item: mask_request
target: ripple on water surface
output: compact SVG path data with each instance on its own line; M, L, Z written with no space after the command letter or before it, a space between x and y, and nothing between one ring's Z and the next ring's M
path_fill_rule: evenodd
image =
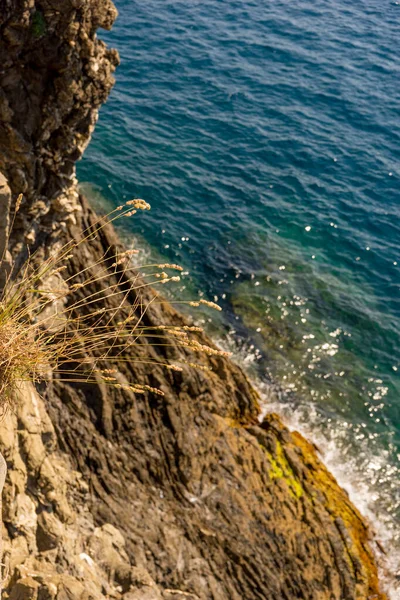
M122 62L112 96L104 108L92 142L79 168L80 180L90 181L111 206L134 196L146 198L154 207L150 214L137 218L122 234L145 240L153 252L182 263L192 272L182 284L179 294L193 294L199 289L225 306L225 319L218 331L229 330L239 359L245 353L245 365L263 389L268 385L271 406L279 407L287 419L317 440L327 461L367 515L372 516L391 558L399 551L400 502L397 484L400 452L400 400L398 374L400 368L399 217L400 100L397 26L400 6L383 0L335 1L312 0L261 2L246 0L180 2L116 0L121 15L113 31L103 36L121 52ZM271 376L280 386L270 388Z

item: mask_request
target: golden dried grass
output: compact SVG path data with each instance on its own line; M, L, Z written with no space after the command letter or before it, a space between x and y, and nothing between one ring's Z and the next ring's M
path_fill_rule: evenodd
M106 252L99 260L72 274L68 264L80 246L94 239L106 224L124 217L130 217L139 210L147 210L151 207L141 198L126 203L99 220L81 236L78 242L72 241L51 252L47 260L39 260L36 254L31 255L18 273L9 277L0 297L0 407L4 410L11 404L17 387L25 380L36 384L47 379L50 372L56 373L59 379L77 382L98 383L98 377L106 384L118 389L125 388L139 394L147 392L163 395L161 390L137 382L121 383L117 379L118 368L100 368L105 361L116 365L124 359L125 351L139 342L142 335L153 345L176 345L209 355L226 355L227 353L199 342L191 336L202 329L185 325L181 327L162 325L158 327L144 327L142 320L148 306L157 296L145 304L140 294L145 287L180 281L179 277L165 271L183 271L179 265L168 263L144 265L132 271L131 258L137 251L129 250L110 257L110 251ZM140 362L153 362L175 372L183 369L178 365L149 358ZM215 303L201 300L189 302L192 306L206 305L221 310ZM182 358L181 362L192 367L207 368ZM132 297L132 292L136 299L133 304L125 301ZM20 202L20 197L15 208L17 212Z

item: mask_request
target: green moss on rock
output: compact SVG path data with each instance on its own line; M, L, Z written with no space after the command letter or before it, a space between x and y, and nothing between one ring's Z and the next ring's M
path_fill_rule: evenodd
M45 18L43 14L40 10L36 10L33 14L32 18L31 29L32 36L36 39L40 38L40 37L44 36L47 30L47 24Z
M270 469L269 474L271 479L284 479L288 486L291 495L296 498L300 498L303 494L303 489L300 483L297 479L284 453L283 448L279 440L277 440L276 443L275 453L274 455L263 446L263 449L267 455L270 465Z

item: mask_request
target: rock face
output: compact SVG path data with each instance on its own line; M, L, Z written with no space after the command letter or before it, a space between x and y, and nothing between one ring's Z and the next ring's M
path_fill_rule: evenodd
M7 415L0 425L0 447L8 466L3 505L6 576L4 597L13 600L184 600L383 600L367 527L343 491L321 463L314 448L297 433L290 433L273 414L258 422L258 397L243 372L226 358L198 356L172 342L170 346L152 346L145 337L142 344L126 349L118 368L120 378L162 388L166 396L138 395L99 383L88 385L62 381L55 376L49 386L38 391L27 385L20 392L15 411ZM107 0L8 0L1 13L1 138L0 169L7 177L14 197L23 190L25 197L18 226L11 238L15 252L27 241L46 255L59 240L80 239L82 231L97 219L75 187L74 164L89 139L99 106L109 91L116 55L95 38L95 27L109 27L116 12ZM69 263L70 274L84 268L96 275L96 259L120 245L110 225L95 239L87 240ZM147 326L184 323L184 318L166 303L150 305L143 320ZM211 372L195 371L188 366L181 374L142 362L148 356L171 363L181 355L212 368ZM101 291L115 277L110 266L108 279L93 282L91 292ZM125 301L128 307L136 303L131 294ZM80 297L78 289L69 302ZM126 280L117 284L125 290ZM151 300L152 291L143 292Z
M8 246L10 223L11 191L4 176L0 172L0 258L1 262L0 267L0 292L4 287L7 280L7 276L10 271L11 265L11 257L8 250Z
M3 0L0 4L0 136L1 142L0 171L7 179L15 197L20 193L24 194L23 206L15 226L23 231L27 242L34 243L39 224L51 208L62 217L73 219L74 210L78 209L75 173L75 164L87 146L97 118L99 108L106 99L113 84L112 72L118 63L118 52L106 48L105 44L96 37L96 30L100 27L109 30L117 14L111 0Z

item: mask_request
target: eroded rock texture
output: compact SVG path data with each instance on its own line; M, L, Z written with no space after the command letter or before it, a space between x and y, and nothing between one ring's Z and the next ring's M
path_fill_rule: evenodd
M117 14L111 0L0 0L0 171L7 179L15 197L20 193L24 194L22 209L13 230L22 229L27 243L34 244L40 222L46 223L44 216L51 210L55 210L61 218L74 219L74 210L78 210L75 172L75 164L87 146L97 118L99 108L106 99L113 84L112 73L118 62L118 55L95 36L98 28L110 28Z
M9 415L0 432L0 442L10 471L5 490L3 516L7 533L6 558L10 567L6 598L156 599L308 599L329 600L385 598L378 590L376 568L368 539L368 530L356 509L318 459L315 450L298 434L290 433L273 414L258 424L258 397L240 369L225 358L198 356L167 336L168 345L154 346L143 336L140 345L131 346L119 355L117 381L142 383L162 388L166 396L140 395L105 386L100 377L97 386L59 381L56 376L41 398L30 388L21 395L16 415ZM97 267L89 268L109 247L114 251L119 243L110 227L105 228L97 240L87 241L68 263L70 274L89 267L85 277L99 273ZM166 303L149 306L143 323L147 326L182 323L184 318ZM180 357L212 367L211 374L187 366L182 374L140 361L150 358L172 363ZM82 223L69 229L68 238L80 239L80 230L96 219L82 198ZM110 264L107 278L94 283L89 292L105 290L110 282L117 284ZM101 367L116 367L111 356ZM126 300L126 309L136 301L132 294ZM118 296L108 300L110 308L122 298ZM120 280L120 291L126 290L126 279ZM68 302L79 299L78 289Z
M7 280L8 275L11 269L11 258L8 247L10 224L11 192L6 179L0 172L0 292L3 290Z
M258 424L258 398L242 371L226 358L196 356L170 340L171 346L152 346L144 337L141 343L126 350L117 375L121 382L132 381L162 388L166 396L142 395L107 387L100 379L95 386L60 381L55 375L49 386L38 391L27 385L21 391L15 411L7 415L0 426L0 445L9 469L4 493L3 516L7 571L4 597L13 600L184 600L351 600L382 599L367 527L347 497L318 459L314 448L298 434L289 432L273 414ZM39 248L39 258L52 251L53 244L73 238L79 241L82 230L96 220L84 199L78 197L73 167L88 142L98 109L111 87L116 55L95 38L96 27L110 27L116 11L107 0L2 0L0 19L0 169L9 181L14 198L22 191L25 195L12 241L15 250L27 243ZM115 249L119 243L110 227L105 228L97 240L86 241L68 264L70 275L84 268L98 275L98 267L91 267L108 248ZM182 354L212 368L210 374L187 367L181 374L139 361L150 357L172 363ZM146 325L181 324L184 318L167 304L151 304L145 316ZM94 292L115 281L111 264L105 278L92 285ZM126 311L136 301L132 294L126 300ZM126 281L119 281L120 290L126 290Z

